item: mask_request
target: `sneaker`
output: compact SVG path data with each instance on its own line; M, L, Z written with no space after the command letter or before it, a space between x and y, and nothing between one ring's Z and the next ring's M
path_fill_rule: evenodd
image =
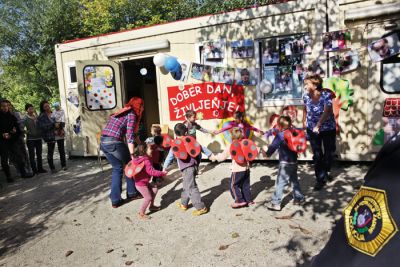
M320 190L325 186L325 182L317 181L315 185L313 190L315 191L319 191Z
M112 204L112 208L117 208L123 205L124 204L124 200L122 198L119 202L115 203Z
M304 197L301 199L294 199L293 202L294 205L300 205L304 203L305 203L305 198Z
M184 211L185 211L189 208L188 207L187 205L184 205L180 202L176 202L177 207Z
M156 206L154 205L149 207L149 211L153 212L158 211L162 210L161 209L161 207L160 206Z
M242 208L248 206L248 203L246 202L236 203L236 202L232 204L231 203L231 208L235 209Z
M199 216L207 213L208 211L209 210L205 207L203 208L202 209L193 211L192 214L194 216Z
M277 211L281 211L281 204L275 204L271 202L270 201L267 205L267 209Z
M131 196L127 196L125 200L128 202L139 199L141 199L144 197L140 194L138 194Z

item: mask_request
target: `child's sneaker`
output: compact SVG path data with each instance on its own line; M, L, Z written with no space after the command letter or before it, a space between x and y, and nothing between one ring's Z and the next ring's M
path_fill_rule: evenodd
M202 209L193 211L192 214L194 216L199 216L207 213L208 211L209 210L205 207L203 208Z
M300 205L304 203L305 202L305 198L304 197L300 199L294 199L293 202L294 205Z
M279 211L281 211L281 204L274 204L271 202L269 202L266 207L270 210Z
M188 207L187 205L184 205L180 202L176 202L177 207L184 211L185 211L189 208Z

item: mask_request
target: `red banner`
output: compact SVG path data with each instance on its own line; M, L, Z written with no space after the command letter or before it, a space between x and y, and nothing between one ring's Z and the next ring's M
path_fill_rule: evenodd
M221 119L231 117L236 110L245 111L244 100L244 90L243 86L237 85L230 85L222 83L215 83L209 82L207 83L193 84L185 85L184 87L176 86L168 87L168 97L170 117L170 121L177 121L185 119L184 115L187 110L193 110L197 112L198 119Z

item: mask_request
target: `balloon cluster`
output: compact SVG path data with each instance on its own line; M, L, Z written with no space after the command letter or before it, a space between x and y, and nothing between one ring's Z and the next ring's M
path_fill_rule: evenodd
M170 72L172 76L175 80L180 80L182 76L182 69L176 57L168 56L162 53L157 53L153 58L153 62L156 66L160 67L162 72L166 73Z

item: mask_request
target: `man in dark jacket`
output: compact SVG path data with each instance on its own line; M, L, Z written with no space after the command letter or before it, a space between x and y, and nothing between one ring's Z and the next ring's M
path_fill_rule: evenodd
M17 118L10 113L9 108L8 101L2 100L0 104L0 148L1 164L2 168L5 173L8 182L10 183L14 181L11 177L9 162L10 155L17 152L14 150L17 148L16 143L20 135L22 134L18 124ZM22 161L17 161L17 167L21 174L22 178L29 178L33 175L27 175Z
M399 251L400 253L400 236L398 229L400 222L400 133L396 133L382 148L378 154L373 164L367 173L364 179L364 184L356 194L344 210L343 215L336 225L328 242L325 247L318 255L313 258L311 265L313 267L338 267L357 266L370 267L375 266L384 267L400 266Z

